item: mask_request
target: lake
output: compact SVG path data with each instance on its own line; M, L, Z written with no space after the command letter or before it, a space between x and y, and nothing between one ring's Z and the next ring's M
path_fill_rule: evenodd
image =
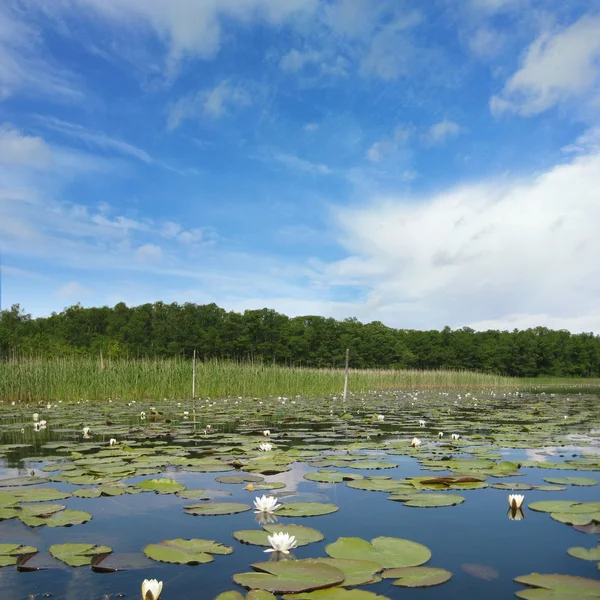
M114 398L103 403L71 402L29 405L0 404L0 550L2 600L52 597L67 600L139 598L143 579L163 580L161 600L212 599L229 590L247 593L232 577L253 572L251 565L266 562L270 565L331 557L336 560L310 564L316 575L300 580L299 586L338 575L372 582L347 588L369 593L317 592L297 598L368 600L377 598L508 598L520 591L522 598L554 598L513 579L535 573L572 576L564 580L532 579L537 586L565 586L567 597L600 597L597 549L600 526L600 494L597 482L600 465L600 397L597 393L539 394L480 390L378 391L342 398L239 398L125 402ZM261 521L273 520L273 533L295 524L310 543L292 549L290 555L264 553L268 543L252 501L261 495L275 496L283 507ZM164 563L154 558L182 559L165 540L209 540L190 553L195 565ZM288 586L297 573L283 572L262 578L274 587ZM508 494L524 494L523 514L509 510ZM356 559L371 561L353 574L343 571ZM400 587L403 583L435 583L435 576L448 581L426 587ZM431 567L442 571L390 571L409 566ZM390 549L384 553L375 538L392 538ZM80 544L80 554L62 544ZM360 538L374 545L338 538Z

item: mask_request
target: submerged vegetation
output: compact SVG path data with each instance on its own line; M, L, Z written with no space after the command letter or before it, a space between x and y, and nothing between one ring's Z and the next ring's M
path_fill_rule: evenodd
M192 361L178 358L167 359L113 360L71 356L51 359L31 358L0 360L0 399L20 401L29 401L120 398L126 400L174 398L189 398L192 394ZM296 368L258 363L238 363L220 360L210 360L196 363L195 393L201 397L247 396L254 397L337 394L342 390L343 369ZM405 388L445 388L466 387L475 388L513 385L517 382L508 378L462 371L370 370L354 370L350 371L351 389L358 394L375 389Z
M288 317L269 309L228 312L214 304L205 305L157 303L132 307L120 303L113 307L83 308L77 304L47 318L33 319L15 306L0 313L0 359L13 356L60 357L70 355L111 358L191 358L194 351L201 360L226 359L302 367L337 368L344 366L346 347L351 349L351 367L427 370L465 370L514 377L600 377L600 336L591 333L573 334L567 331L554 331L541 327L519 331L475 331L469 328L422 331L390 328L379 322L364 324L355 319L338 320L316 316Z

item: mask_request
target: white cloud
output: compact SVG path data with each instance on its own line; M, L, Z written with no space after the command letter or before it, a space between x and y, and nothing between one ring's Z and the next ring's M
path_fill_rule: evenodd
M582 135L577 138L575 142L562 148L563 151L567 153L589 153L593 152L600 153L600 125L586 130Z
M134 254L134 258L138 261L143 262L150 262L152 263L160 261L163 259L163 253L162 249L158 246L153 244L145 244L137 249Z
M362 60L360 70L362 75L378 77L386 82L407 76L414 69L415 65L424 57L425 53L422 49L418 49L413 40L410 30L418 25L423 19L417 11L401 15L383 27L370 38L370 48Z
M60 287L57 292L58 297L78 300L84 297L93 295L94 293L92 290L75 281L73 281Z
M378 319L395 326L428 328L493 322L498 327L511 327L516 321L529 324L574 327L600 332L600 312L597 301L600 276L600 237L597 231L600 215L597 191L600 187L600 153L592 153L556 166L541 174L522 180L489 181L457 187L429 198L381 199L361 208L340 208L337 217L341 230L339 238L349 253L347 258L321 268L321 281L338 286L355 286L375 304L367 311L369 319Z
M124 35L131 39L131 34L149 31L159 37L168 48L167 69L169 75L176 73L180 60L190 57L209 59L215 56L221 47L223 20L234 19L242 23L261 21L271 25L280 25L297 17L313 12L319 4L317 0L168 0L58 0L48 3L38 0L41 10L55 14L93 18L101 17L120 27Z
M495 57L500 54L506 42L506 37L504 33L498 30L487 26L483 26L471 33L468 40L468 44L471 51L480 59L487 60Z
M575 97L583 97L594 90L600 78L600 15L588 15L581 18L569 27L553 33L544 33L531 44L523 56L521 68L507 81L501 94L491 98L490 107L493 114L511 111L526 116L538 114L560 103Z
M289 168L310 173L314 175L328 175L333 173L332 169L326 165L317 163L314 163L296 156L283 153L279 153L274 156L275 160Z
M460 134L461 130L460 126L454 122L445 120L431 126L423 138L425 142L431 145L439 145L443 143L447 140Z
M16 165L22 165L43 168L48 168L52 162L52 152L50 148L42 138L34 136L28 136L23 134L9 125L3 125L0 129L0 163Z
M316 63L320 62L322 58L322 54L314 50L300 51L296 49L292 49L280 59L280 65L281 69L287 72L295 73L302 70L307 64Z
M404 144L408 141L413 134L414 130L413 126L397 126L394 132L393 138L380 140L372 144L372 145L367 151L367 158L372 162L376 163L380 162L390 155L394 154L398 149L399 145Z
M211 89L198 92L180 99L170 108L167 124L168 130L175 130L185 119L195 119L201 117L213 119L221 118L232 111L252 104L252 97L247 88L232 83L228 81L223 81Z
M312 122L304 125L304 130L309 133L313 133L317 131L319 129L319 125L316 123Z
M80 100L83 96L77 85L75 75L53 63L37 29L18 19L11 9L10 3L1 3L0 8L0 100L6 99L19 92L29 95L50 97L62 100L73 101Z

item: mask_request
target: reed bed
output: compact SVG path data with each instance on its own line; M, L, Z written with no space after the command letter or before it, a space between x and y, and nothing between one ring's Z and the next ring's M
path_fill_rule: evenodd
M134 399L190 398L192 394L192 364L190 360L176 359L105 360L83 357L69 357L53 359L25 357L0 362L0 399L5 401L100 400L111 398ZM249 397L289 396L295 395L314 396L341 393L343 386L343 370L291 367L253 363L239 363L221 360L196 362L196 381L195 388L197 397L222 397L232 395ZM473 388L510 386L516 383L514 379L465 371L371 370L351 370L349 378L351 392L358 393L384 389Z

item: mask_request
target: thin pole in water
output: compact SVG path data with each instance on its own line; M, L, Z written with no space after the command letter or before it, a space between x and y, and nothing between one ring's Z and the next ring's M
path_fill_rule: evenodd
M343 401L345 402L346 400L348 387L349 365L349 349L346 349L345 375L344 382Z
M193 365L192 374L192 399L196 398L195 397L195 377L196 373L195 370L196 354L196 350L194 350L193 352L193 356L192 367Z

